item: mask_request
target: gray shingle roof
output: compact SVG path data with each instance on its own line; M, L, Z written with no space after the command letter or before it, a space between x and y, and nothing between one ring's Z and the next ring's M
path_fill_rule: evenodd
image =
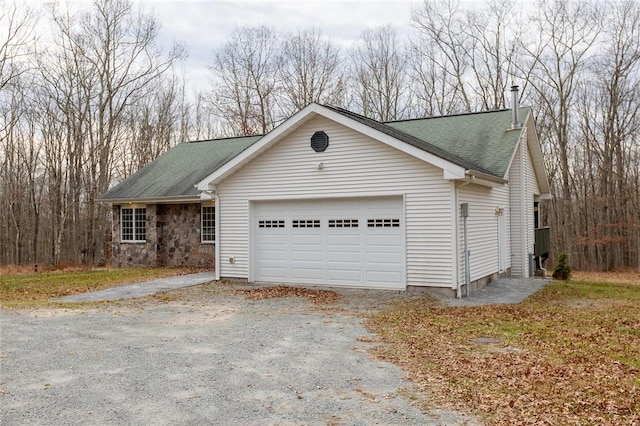
M503 178L506 174L514 151L522 130L510 130L512 117L511 110L504 110L397 121L382 123L337 107L324 106L351 119L469 170ZM177 198L192 197L197 198L199 193L195 185L260 139L262 136L241 137L183 143L179 144L104 194L101 199L105 201ZM520 108L520 116L524 121L530 113L530 108Z
M198 197L199 191L193 186L261 138L261 136L244 137L180 143L102 195L101 199L105 201L120 200L154 199L191 196Z
M379 131L411 145L424 151L428 152L457 165L480 172L491 174L490 172L469 161L464 157L448 151L446 146L441 146L431 143L430 139L418 134L418 135L408 132L400 126L389 125L395 123L382 123L377 121L341 108L326 106L328 108Z
M510 110L504 110L419 119L389 122L385 125L417 138L447 153L452 158L441 157L471 170L485 173L502 178L506 175L513 153L517 145L521 130L511 130L512 114ZM521 121L525 120L530 112L530 108L522 107L519 111ZM464 163L455 161L456 157L463 159ZM438 155L437 151L431 153Z

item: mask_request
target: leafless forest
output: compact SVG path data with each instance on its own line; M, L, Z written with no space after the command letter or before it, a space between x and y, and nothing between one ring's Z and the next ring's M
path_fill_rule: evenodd
M329 35L311 27L290 35L271 27L241 27L230 33L224 46L210 50L210 86L187 90L181 63L188 52L184 47L158 45L159 22L150 13L132 6L128 0L97 0L78 12L44 5L31 9L11 0L0 0L0 264L105 264L109 224L108 208L97 200L103 192L181 141L265 133L310 101L341 106L381 121L507 108L509 86L520 84L523 104L533 106L555 198L543 204L545 222L552 227L553 253L567 252L574 268L606 270L640 268L640 0L541 1L534 7L509 0L488 0L469 11L453 0L426 0L414 6L411 28L382 27L365 31L353 46L341 47Z

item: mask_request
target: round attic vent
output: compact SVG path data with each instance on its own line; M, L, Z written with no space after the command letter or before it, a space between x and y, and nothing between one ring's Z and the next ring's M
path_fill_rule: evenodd
M329 144L329 138L327 134L323 131L316 131L311 138L311 148L316 152L322 152L326 150Z

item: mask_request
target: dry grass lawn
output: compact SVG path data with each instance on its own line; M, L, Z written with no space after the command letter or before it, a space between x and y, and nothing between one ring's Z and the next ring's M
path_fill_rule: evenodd
M550 425L640 425L640 288L634 278L625 276L624 284L577 280L551 283L542 291L518 305L443 308L427 297L411 303L399 304L370 318L370 326L387 344L378 349L377 356L403 366L409 377L425 394L425 408L443 406L454 408L480 415L487 424ZM478 344L478 338L490 338L493 343Z
M577 271L572 274L573 280L595 282L610 283L627 284L640 285L640 270L635 271L609 272L581 271Z

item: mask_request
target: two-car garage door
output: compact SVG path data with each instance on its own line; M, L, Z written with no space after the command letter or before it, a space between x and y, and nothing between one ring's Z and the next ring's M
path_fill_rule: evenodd
M404 229L401 197L372 198L252 202L253 276L255 281L309 284L340 285L381 288L405 288L404 257Z

